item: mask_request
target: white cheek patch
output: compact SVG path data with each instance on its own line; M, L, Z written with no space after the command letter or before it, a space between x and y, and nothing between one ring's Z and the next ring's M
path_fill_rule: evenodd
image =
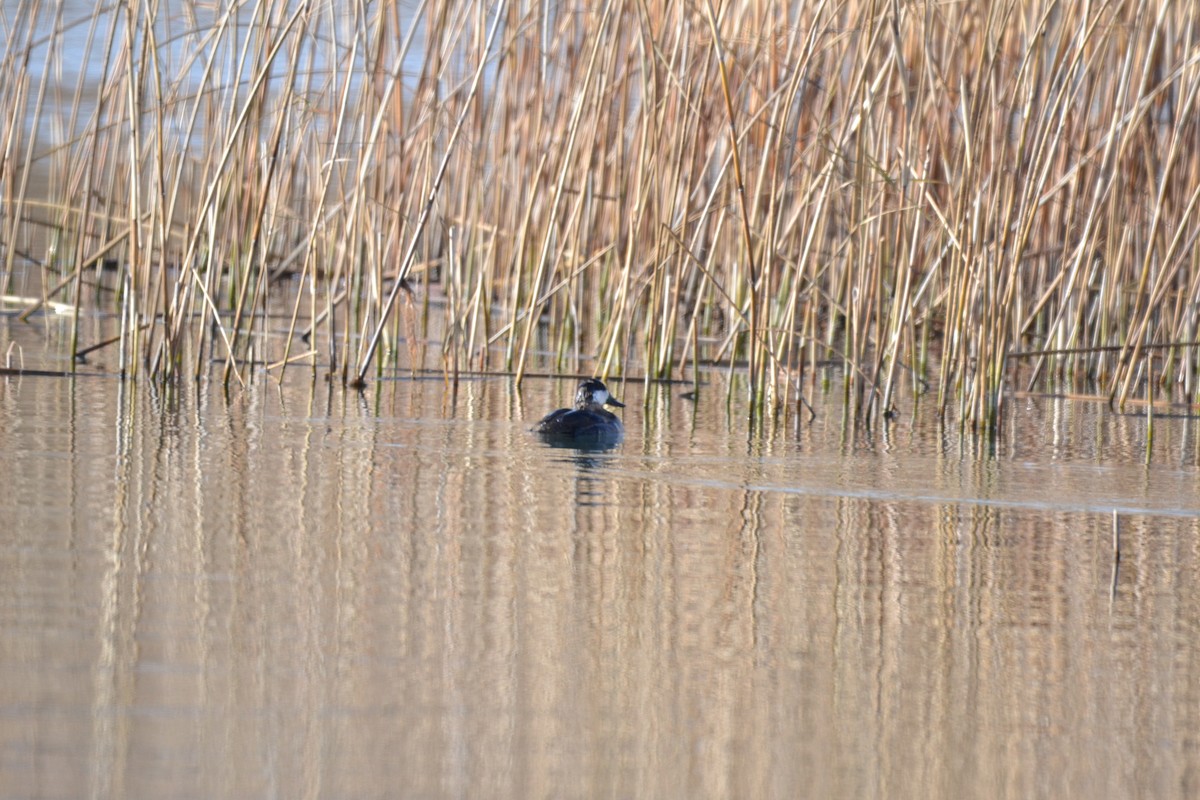
M595 403L602 406L606 403L609 397L609 393L605 390L601 389L593 392L592 398Z

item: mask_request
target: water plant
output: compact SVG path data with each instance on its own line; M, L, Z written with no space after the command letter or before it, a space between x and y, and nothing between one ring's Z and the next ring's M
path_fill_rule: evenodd
M1160 397L1197 402L1197 317L1200 312L1200 23L1188 4L1165 0L1072 4L1049 1L941 4L872 0L701 3L313 2L254 0L221 8L174 3L110 6L71 20L62 6L22 0L0 20L9 47L0 61L0 265L5 288L22 262L41 272L42 300L111 312L119 325L108 346L127 375L165 380L206 373L215 357L232 383L305 365L353 385L428 356L413 343L436 338L443 369L526 372L536 351L555 369L682 378L704 364L742 370L753 413L791 407L827 364L841 368L850 407L865 420L892 413L904 384L968 426L992 429L1016 388L1084 378L1119 405ZM98 347L75 330L73 353Z

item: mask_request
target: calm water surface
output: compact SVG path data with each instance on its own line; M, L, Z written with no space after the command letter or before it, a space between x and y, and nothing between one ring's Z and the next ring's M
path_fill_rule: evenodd
M1194 422L1157 419L1152 465L1144 466L1146 420L1052 399L1018 400L999 443L984 449L928 423L903 420L875 433L844 433L834 400L821 399L816 421L750 433L716 375L694 403L670 391L615 384L629 432L621 446L598 454L546 447L526 430L538 416L571 396L570 381L467 380L454 394L440 379L378 382L363 396L333 391L296 371L282 387L264 380L245 391L187 387L174 396L107 378L7 378L0 381L0 783L4 797L691 797L1195 797L1200 790L1200 497ZM1119 511L1120 557L1114 580L1113 509Z

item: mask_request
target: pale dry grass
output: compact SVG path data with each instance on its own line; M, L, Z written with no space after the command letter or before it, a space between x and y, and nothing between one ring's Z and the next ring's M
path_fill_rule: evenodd
M843 366L850 407L865 419L891 411L905 382L968 425L991 428L1003 410L1007 390L1035 380L1092 379L1117 403L1165 392L1196 401L1200 237L1200 21L1187 3L999 3L800 2L783 11L777 3L498 3L310 4L256 0L225 11L185 3L168 18L149 20L152 6L56 23L54 7L27 0L1 21L10 47L0 66L3 158L0 231L5 281L23 255L42 264L47 300L79 304L83 280L114 258L121 272L110 308L121 315L120 363L126 372L163 378L201 374L217 356L229 381L245 381L262 360L275 375L304 363L356 384L394 367L437 311L444 369L527 372L534 354L548 352L550 369L684 379L706 363L745 371L753 412L792 407L830 359ZM287 321L292 332L281 352L254 353L267 312ZM90 78L62 81L63 66L81 55L64 34L84 29ZM50 232L44 252L29 251L31 219ZM45 197L32 192L28 178L40 169L49 176Z

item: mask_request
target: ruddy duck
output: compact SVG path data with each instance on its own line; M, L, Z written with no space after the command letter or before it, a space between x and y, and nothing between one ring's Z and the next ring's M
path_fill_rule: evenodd
M547 415L532 430L549 438L592 441L618 439L623 433L623 426L618 417L604 408L605 404L623 409L624 404L613 398L604 383L596 379L581 381L577 389L573 409L561 408Z

